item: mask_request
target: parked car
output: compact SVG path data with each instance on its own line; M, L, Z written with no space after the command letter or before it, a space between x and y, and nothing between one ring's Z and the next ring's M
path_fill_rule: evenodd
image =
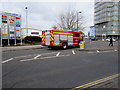
M113 38L111 39L115 42L117 40ZM107 38L106 41L110 41L110 38Z

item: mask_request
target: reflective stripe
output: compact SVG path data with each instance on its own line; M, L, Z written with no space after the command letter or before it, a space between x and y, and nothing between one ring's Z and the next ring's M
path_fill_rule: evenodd
M8 36L8 34L2 34L2 36Z
M50 40L54 40L53 37L50 37Z
M72 33L72 31L68 31L62 30L54 30L54 32L58 32L67 33Z
M54 34L58 34L69 35L74 35L71 33L64 33L58 32L54 32Z
M72 43L68 43L68 45L70 44L74 44Z
M82 37L74 37L72 38L82 39Z
M52 34L54 33L49 33L51 34L51 37L55 36Z
M45 33L43 33L42 36L42 41L45 41Z
M60 43L54 43L54 45L60 45Z
M54 36L52 32L50 33L51 37L50 35L50 41L53 41L54 40L53 37Z
M79 44L77 43L72 43L75 44Z

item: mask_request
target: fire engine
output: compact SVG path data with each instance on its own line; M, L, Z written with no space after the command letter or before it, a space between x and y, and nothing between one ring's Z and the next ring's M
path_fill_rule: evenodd
M47 31L42 31L42 45L44 46L48 46L48 48L59 47L63 47L61 48L65 49L69 46L79 46L80 41L83 41L83 36L84 36L83 32L72 31L58 30L45 30Z

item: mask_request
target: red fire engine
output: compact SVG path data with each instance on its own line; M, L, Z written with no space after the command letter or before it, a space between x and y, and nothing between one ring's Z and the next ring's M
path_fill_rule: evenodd
M47 48L58 47L56 46L61 47L64 49L65 49L69 46L78 46L81 40L82 42L83 40L83 34L84 36L83 32L70 31L60 30L50 30L46 31L42 31L42 45L47 46L49 47Z

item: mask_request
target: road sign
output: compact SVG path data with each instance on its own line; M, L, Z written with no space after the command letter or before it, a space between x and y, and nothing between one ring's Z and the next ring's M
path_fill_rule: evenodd
M1 24L0 22L1 30L1 40L4 39L8 39L8 43L9 45L9 40L12 39L14 39L16 43L16 40L21 38L22 40L21 29L21 15L10 13L3 12L1 13L0 14L0 20Z

